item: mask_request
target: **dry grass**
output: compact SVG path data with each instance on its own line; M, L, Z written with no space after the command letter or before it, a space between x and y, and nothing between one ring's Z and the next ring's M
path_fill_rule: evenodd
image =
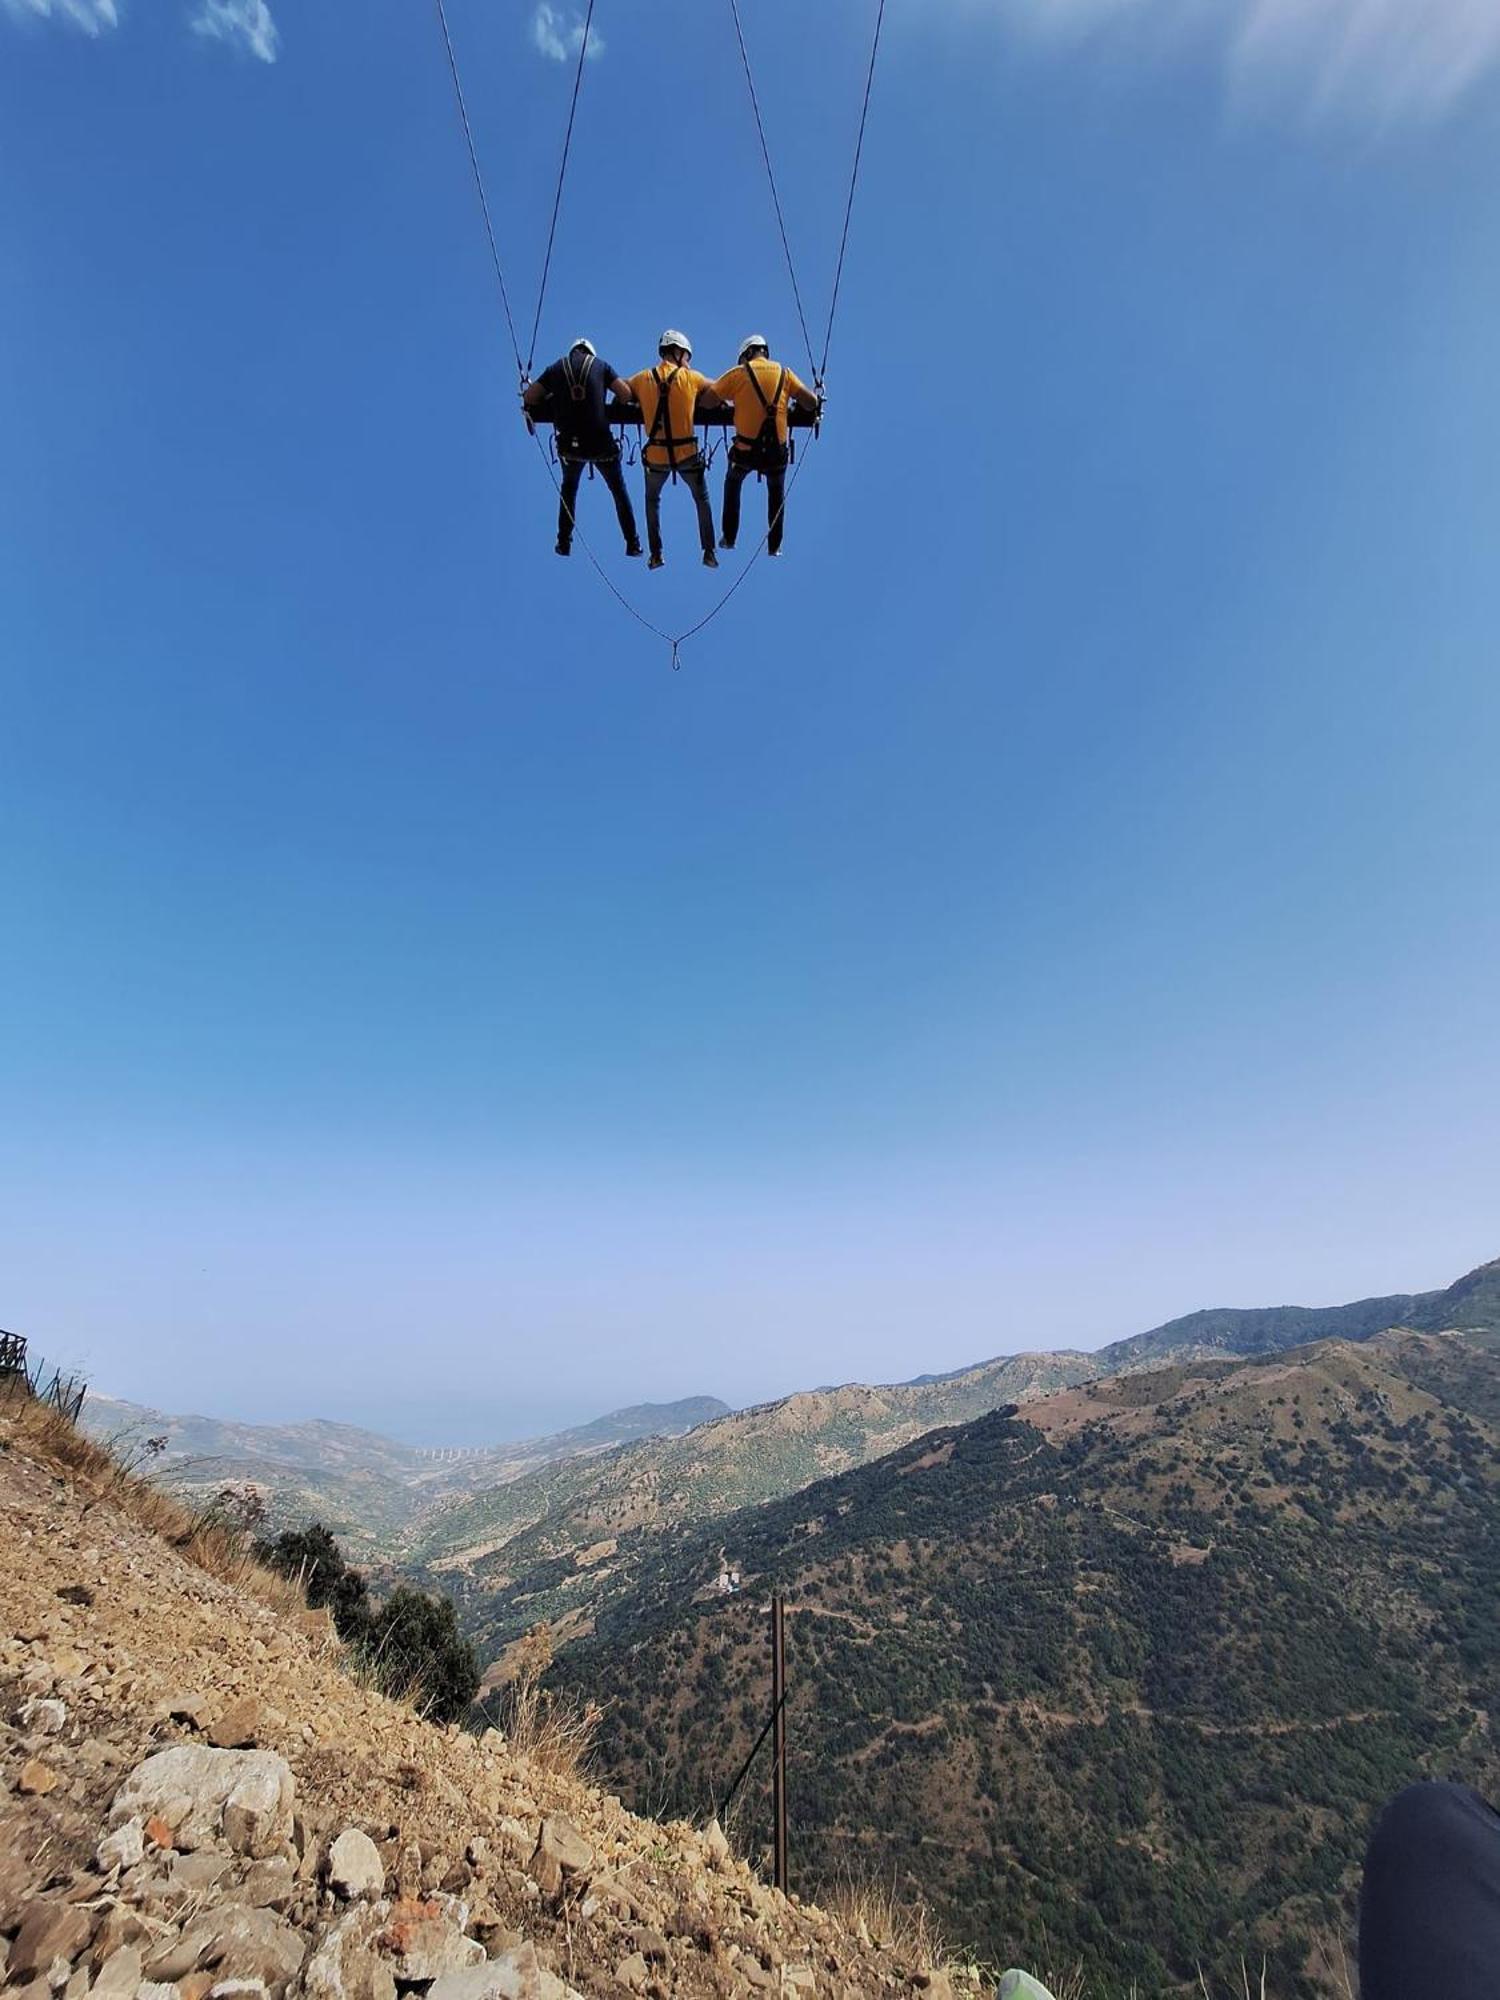
M500 1695L496 1720L514 1754L551 1774L581 1780L587 1775L604 1711L598 1704L545 1688L541 1683L554 1655L550 1629L544 1624L533 1628L511 1653L511 1678Z
M9 1388L0 1394L0 1426L30 1454L72 1485L87 1509L103 1503L117 1510L147 1532L158 1535L204 1572L234 1588L249 1593L281 1614L305 1611L305 1597L293 1582L262 1567L253 1557L250 1532L215 1502L195 1510L140 1476L130 1456L117 1454L87 1435L54 1405L38 1400L23 1388Z
M936 1969L953 1965L953 1954L927 1905L919 1897L902 1895L893 1874L891 1879L848 1876L819 1892L819 1904L851 1932L907 1964Z

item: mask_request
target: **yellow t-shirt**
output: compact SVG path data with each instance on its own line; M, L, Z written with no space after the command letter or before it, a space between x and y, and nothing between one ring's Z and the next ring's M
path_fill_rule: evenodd
M785 370L781 396L776 396L777 385L783 374L781 365L768 359L754 359L727 372L713 386L717 393L733 404L737 439L748 446L756 441L766 417L766 404L773 404L778 442L785 445L788 435L788 401L793 394L811 394L789 368ZM750 379L752 369L760 388L759 396Z
M657 430L657 442L647 444L643 454L646 463L659 466L684 465L696 455L699 447L693 418L699 393L712 386L707 377L687 366L676 368L664 361L656 369L642 371L627 380L642 410L643 437L650 438L665 383L668 416Z

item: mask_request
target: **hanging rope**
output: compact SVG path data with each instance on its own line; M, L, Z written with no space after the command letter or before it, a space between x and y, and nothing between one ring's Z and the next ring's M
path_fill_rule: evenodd
M815 365L815 352L805 313L760 106L737 0L731 0L735 29L785 257L789 277L810 365Z
M853 210L859 179L864 141L885 14L886 0L879 0L877 15L866 79L861 115L832 293L821 368L818 372L818 381L822 381L826 374L848 243Z
M515 323L510 304L495 232L461 82L457 60L443 0L436 0L437 13L443 37L458 110L489 245L490 252L519 376L525 381L528 369L523 362Z
M525 372L530 377L547 288L583 73L588 54L590 33L595 0L589 0L582 31L566 130L559 168L546 249Z

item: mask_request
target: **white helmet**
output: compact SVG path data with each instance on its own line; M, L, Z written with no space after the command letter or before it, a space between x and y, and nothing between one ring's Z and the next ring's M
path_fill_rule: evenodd
M591 341L586 337L580 336L571 343L570 353L575 353L581 350L586 352L592 357L597 357L597 351Z
M674 328L669 328L663 331L658 344L658 353L664 353L669 349L675 348L683 350L691 357L692 351L692 343L684 333Z
M749 336L742 342L738 356L739 363L744 364L757 349L768 356L769 352L769 344L765 336L757 333Z

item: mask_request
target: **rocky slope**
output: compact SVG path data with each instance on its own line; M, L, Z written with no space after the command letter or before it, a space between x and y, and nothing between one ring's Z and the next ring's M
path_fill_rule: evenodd
M193 1499L209 1496L227 1484L253 1487L263 1496L274 1528L320 1519L357 1555L391 1556L424 1515L454 1497L488 1490L555 1462L584 1457L647 1438L675 1436L727 1412L728 1406L712 1396L633 1406L556 1434L479 1449L420 1450L362 1429L321 1420L282 1426L253 1425L196 1416L179 1416L92 1393L82 1411L85 1429L126 1458L145 1458L149 1440L163 1441L148 1457L154 1478Z
M620 1548L634 1581L555 1671L612 1703L606 1765L627 1794L697 1804L728 1779L754 1739L767 1704L765 1595L775 1586L788 1596L794 1822L810 1885L879 1858L989 1958L1080 1960L1110 1993L1191 1991L1201 1965L1212 1987L1240 1990L1239 1963L1268 1961L1281 1996L1341 1996L1341 1970L1324 1943L1346 1936L1362 1844L1380 1800L1416 1775L1463 1775L1483 1789L1500 1782L1491 1718L1500 1702L1500 1358L1495 1337L1387 1333L1250 1359L1206 1359L1106 1378L924 1438L889 1457L771 1505ZM747 1839L764 1838L764 1791L747 1800ZM726 1560L742 1573L742 1594L721 1598L715 1581Z
M437 1729L350 1679L321 1621L211 1576L121 1508L119 1479L39 1433L33 1404L0 1409L0 1979L32 2000L387 2000L416 1992L437 2000L567 2000L567 1996L821 1996L841 2000L923 1991L937 2000L952 1991L945 1973L907 1964L850 1936L822 1911L780 1898L731 1857L716 1830L643 1822L583 1783L518 1759L500 1737Z

